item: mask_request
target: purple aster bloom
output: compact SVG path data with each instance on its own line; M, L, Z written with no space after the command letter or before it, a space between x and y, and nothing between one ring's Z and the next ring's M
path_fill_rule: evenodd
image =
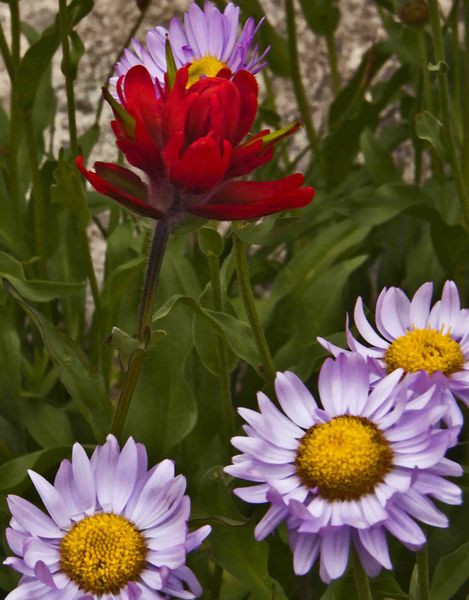
M463 424L463 416L456 402L455 397L469 405L469 309L461 309L457 287L453 281L446 281L441 299L431 307L433 285L430 281L422 285L410 301L401 289L394 287L382 290L377 301L375 316L377 333L365 316L362 299L358 298L354 312L354 323L359 333L369 346L360 343L351 333L347 322L346 332L349 349L369 359L373 381L377 381L388 373L398 368L402 368L408 381L419 393L424 389L436 384L445 398L448 410L444 421L457 433ZM344 350L319 337L319 342L335 356Z
M172 18L168 29L159 25L146 34L146 46L142 46L137 40L132 40L133 49L127 48L116 66L115 75L110 81L111 87L115 89L118 78L125 75L130 68L136 65L143 65L160 85L164 87L164 79L167 69L165 44L168 37L175 61L178 69L190 62L188 86L194 83L202 76L216 76L222 68L228 68L234 73L240 70L248 70L254 75L266 65L265 58L269 48L260 54L258 45L254 44L254 38L262 22L256 26L253 17L248 18L240 34L238 33L240 8L229 2L223 13L211 2L206 2L203 10L193 2L181 20L176 17Z
M461 504L461 491L444 477L462 475L460 466L444 457L451 440L451 433L436 426L446 410L435 387L426 390L421 399L428 409L416 414L405 410L408 392L407 385L399 382L403 374L402 369L395 370L370 389L367 361L359 355L341 353L336 360L326 359L319 376L319 393L323 408L319 408L315 400L300 380L291 372L277 374L275 386L282 412L262 393L258 394L259 412L243 408L238 410L247 423L244 427L246 435L232 438L232 444L243 453L233 458L233 465L225 468L229 474L257 484L235 489L235 494L249 503L272 503L255 530L256 539L261 540L283 521L287 522L295 572L299 575L307 573L320 555L320 577L327 582L341 576L346 569L351 543L355 547L367 572L373 576L383 567L391 569L386 537L388 532L412 550L421 548L426 538L416 521L447 528L447 517L435 507L429 496L450 504Z
M116 437L109 435L105 444L97 447L90 460L81 445L76 443L73 448L72 461L62 461L53 486L39 474L29 471L30 477L47 510L48 515L21 497L10 495L7 500L13 517L6 532L9 545L15 555L4 562L22 574L19 586L6 597L10 600L121 600L180 598L197 598L203 591L193 572L185 565L187 553L198 547L211 532L208 525L189 534L188 527L191 500L185 495L186 481L182 475L175 476L173 461L165 460L148 470L146 448L130 438L120 452Z

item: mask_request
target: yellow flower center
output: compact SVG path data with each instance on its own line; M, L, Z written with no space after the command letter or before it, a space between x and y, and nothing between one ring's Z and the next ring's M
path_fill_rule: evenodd
M225 63L221 62L218 58L211 56L205 56L197 60L194 60L191 64L188 71L188 80L186 88L189 88L200 79L201 76L214 77L223 69L228 67Z
M355 500L367 494L372 493L376 485L382 481L385 475L391 469L393 453L389 444L379 429L370 421L363 417L343 415L334 418L330 422L313 426L302 438L297 452L296 463L297 473L303 484L309 487L317 487L319 496L329 501L340 500Z
M117 594L128 582L137 580L145 565L147 548L143 537L133 524L123 517L115 514L102 513L90 517L86 517L74 525L70 531L65 535L60 544L60 558L61 568L83 591L93 594Z
M384 360L390 372L398 368L402 368L408 373L424 370L429 374L439 371L448 375L461 369L465 359L460 346L448 333L444 334L433 329L412 329L402 336L398 338L390 345L385 354Z

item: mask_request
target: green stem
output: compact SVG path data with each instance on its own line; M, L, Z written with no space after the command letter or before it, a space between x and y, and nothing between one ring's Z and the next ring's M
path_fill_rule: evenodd
M434 100L432 90L430 75L428 68L428 62L427 45L425 35L425 30L421 27L416 30L416 33L420 56L423 94L423 109L428 111L434 114ZM433 147L429 147L432 167L432 171L436 177L442 179L443 173L443 167L437 154ZM424 145L420 139L416 141L421 145Z
M111 432L117 436L121 436L130 405L133 394L143 367L146 352L151 334L151 325L154 301L162 263L171 228L170 221L167 219L156 222L146 270L141 302L137 335L142 345L131 356L115 411L111 428Z
M443 126L443 131L451 167L463 213L466 226L469 229L469 197L464 179L463 179L456 148L451 130L450 107L450 102L447 72L441 27L438 4L438 0L429 0L428 4L430 20L432 29L432 36L435 59L437 65L439 65L438 76L441 115Z
M457 126L458 140L460 143L462 136L461 132L462 126L462 76L461 53L461 43L459 31L460 0L454 0L453 9L451 13L452 48L454 75L454 101L455 119Z
M310 145L316 156L320 155L320 146L318 137L313 123L311 111L306 95L301 76L297 42L297 34L295 20L295 15L294 0L285 0L288 37L291 73L297 103Z
M17 68L19 64L21 55L21 27L19 5L19 0L10 0L11 29L12 35L12 42L11 46L12 50L12 57L15 68Z
M229 355L227 342L219 336L218 340L219 352L219 361L221 385L221 389L223 404L224 430L228 441L232 436L234 431L234 418L231 391L231 381L229 365ZM216 311L223 312L224 308L223 298L220 280L220 274L219 261L217 257L213 255L207 256L210 275L214 307Z
M14 75L13 60L8 45L3 28L2 24L0 22L0 51L6 70L11 80Z
M373 600L369 583L368 577L361 563L356 551L353 551L352 556L354 577L358 600Z
M16 78L21 58L21 27L19 5L19 0L11 0L10 4L11 26L11 45L12 71L10 75L11 81L10 116L10 183L11 193L19 218L22 218L23 207L20 189L18 161L20 138L20 123L21 115L18 106L18 101L16 87Z
M69 33L68 29L67 12L67 0L59 0L59 24L61 43L63 58L63 72L65 80L68 119L70 142L70 149L73 157L78 156L78 141L76 119L76 108L69 41L68 37ZM101 305L99 288L90 249L90 244L86 231L83 231L83 243L87 268L88 277L95 307L98 339L98 359L101 355L101 346L100 341L102 337L101 326Z
M340 79L340 75L338 67L338 63L335 40L335 36L333 31L329 30L326 35L326 40L328 56L329 64L331 73L332 89L335 98L337 96L340 90L341 83Z
M463 137L462 152L463 173L466 185L469 189L469 0L463 0L464 16L465 41L464 50L464 98L462 116Z
M223 578L223 569L220 565L216 564L215 567L213 576L212 581L212 585L211 589L210 600L220 600L221 594L221 590Z
M256 307L250 280L247 258L247 249L245 244L236 234L236 230L233 233L233 243L238 282L243 303L248 319L258 350L263 369L263 375L267 383L270 390L273 391L276 371L270 350L265 335ZM234 224L235 228L240 226Z
M421 550L416 553L417 564L419 595L419 600L430 600L429 573L428 550L428 543Z
M38 257L38 270L41 277L46 278L45 231L45 201L41 175L35 137L34 130L30 113L24 113L23 120L33 184L33 189L32 193L33 199L34 228L35 234L35 243L36 253Z
M71 154L75 157L78 153L75 98L69 42L68 38L67 5L67 0L59 0L59 26L63 58L62 67L62 71L65 77L65 82L67 102L68 121L69 129Z

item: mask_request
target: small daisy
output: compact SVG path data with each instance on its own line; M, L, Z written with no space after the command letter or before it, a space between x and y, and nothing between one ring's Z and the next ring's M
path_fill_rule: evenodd
M260 54L258 46L254 44L254 38L262 22L256 26L253 17L248 18L240 34L238 33L240 8L229 2L223 13L210 2L206 2L203 10L193 2L181 20L175 16L170 22L169 29L159 26L149 31L146 36L146 48L134 39L132 43L133 49L127 48L116 66L115 75L109 82L114 89L120 76L125 76L130 68L136 65L142 65L146 67L153 79L158 81L162 87L167 69L165 43L169 39L177 69L190 62L188 88L202 76L215 77L222 69L227 68L234 73L245 69L256 75L266 64L265 57L269 49Z
M104 445L97 447L90 460L81 445L76 443L73 448L72 461L64 460L61 464L53 485L32 470L28 473L47 510L48 515L21 497L10 495L7 500L13 517L6 532L7 540L15 555L4 562L23 575L18 587L6 597L10 600L120 600L178 598L196 598L203 592L193 572L185 565L187 553L198 547L210 533L208 525L189 534L187 525L190 511L190 498L185 494L186 480L182 475L175 476L173 461L165 460L147 471L147 454L144 446L129 439L120 452L116 437L110 435Z
M448 475L461 475L462 470L456 463L444 458L450 442L450 432L435 427L446 409L433 387L424 394L432 398L424 412L411 414L403 409L407 400L405 384L398 384L403 372L400 368L385 377L370 391L368 364L359 354L342 354L335 360L326 360L319 375L319 394L324 408L320 409L309 391L292 372L278 373L275 384L277 396L283 413L261 392L258 396L260 413L242 407L239 412L248 424L243 427L247 437L233 437L232 444L244 454L233 457L233 465L225 468L229 474L258 484L235 489L234 493L247 502L254 503L270 502L271 506L255 529L256 539L261 540L283 521L287 521L296 574L302 575L309 571L319 555L321 578L327 582L341 576L347 567L350 544L354 545L367 572L375 576L381 567L391 568L385 532L390 533L411 549L421 548L426 538L415 519L440 528L448 525L446 516L435 507L427 496L431 496L450 504L461 503L461 493L456 485L443 479Z
M449 426L459 430L463 422L463 416L453 397L459 398L469 406L469 309L461 309L457 287L453 281L446 281L441 299L431 307L433 285L430 281L422 285L410 300L400 288L384 288L378 297L375 314L377 333L366 319L361 298L357 300L354 312L354 323L359 333L370 346L365 346L353 337L347 323L347 339L350 350L370 359L370 363L375 381L396 369L402 369L407 379L420 389L436 384L445 397L448 408L445 420ZM319 337L319 342L335 356L344 350Z

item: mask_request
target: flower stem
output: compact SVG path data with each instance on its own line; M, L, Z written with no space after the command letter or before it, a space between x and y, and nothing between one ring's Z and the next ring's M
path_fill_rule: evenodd
M439 12L438 0L429 0L428 3L430 20L432 29L432 36L435 60L439 67L438 72L438 79L441 116L443 124L443 131L451 167L463 213L466 226L469 229L469 195L463 178L455 144L451 129L451 114L449 90L442 33Z
M297 103L310 145L316 156L320 155L320 148L318 136L313 123L311 112L302 81L299 63L297 40L297 34L295 20L295 15L294 0L285 0L287 28L288 33L290 60L291 74Z
M19 218L22 218L23 206L20 189L18 161L20 138L19 127L21 118L18 103L16 84L16 77L21 58L21 26L19 6L19 0L10 0L11 27L11 47L12 69L10 73L11 87L10 112L10 183L11 193L17 212Z
M416 30L416 34L420 56L423 94L423 109L428 111L434 114L434 101L432 91L430 75L428 68L428 62L427 47L424 29L421 27ZM439 158L433 147L430 147L430 154L433 174L441 179L443 174L443 169ZM423 143L420 139L416 142L422 146Z
M339 74L337 55L334 31L328 30L326 34L326 40L328 56L329 64L331 73L332 89L335 98L337 96L340 90L340 72Z
M33 202L35 241L36 253L38 257L38 272L41 277L46 278L45 231L45 202L43 186L39 163L32 119L30 113L23 113L23 120L33 184L33 192L32 190Z
M373 600L369 583L368 577L362 565L358 555L355 550L352 553L353 568L355 584L357 595L358 600Z
M223 569L220 565L216 564L215 567L212 579L212 587L211 591L210 600L220 600L221 589L222 585L223 577Z
M13 75L13 62L4 31L1 22L0 25L0 50L4 64L10 79L12 79Z
M463 79L464 83L463 89L464 95L464 99L462 107L462 118L463 138L462 153L463 175L467 187L469 187L469 0L463 0L464 26L464 62L464 75Z
M224 428L227 440L229 440L233 434L234 430L234 418L231 391L231 381L229 365L229 355L227 342L220 337L218 337L220 377L221 381L223 405L223 410ZM207 257L210 274L214 307L216 311L223 312L224 308L223 298L220 281L220 277L219 258L213 255L208 255Z
M419 596L419 600L430 600L429 581L429 573L428 550L428 544L424 544L426 545L421 550L416 553L417 566L418 578Z
M67 102L68 122L70 141L70 147L72 156L76 156L78 152L76 117L75 100L73 79L68 34L67 11L67 0L59 0L59 26L63 58L62 69L65 78L65 82Z
M233 242L238 282L243 303L254 338L256 343L263 368L263 374L269 388L273 391L275 378L275 368L273 360L257 310L250 282L245 243L233 231Z
M65 81L70 142L70 149L72 156L77 156L78 152L78 143L76 119L76 108L72 68L68 34L67 9L67 0L59 0L59 24L61 43L63 58L63 70ZM90 250L90 243L85 229L83 232L83 244L89 281L95 307L96 315L96 321L98 336L98 357L102 356L100 342L102 337L101 326L102 321L101 316L101 305L99 288Z
M140 347L131 354L120 395L118 399L111 428L111 432L117 436L121 436L132 398L135 389L143 367L147 347L150 341L153 306L162 263L171 228L169 220L165 219L156 222L147 265L141 302L137 336L141 343Z
M462 110L462 76L461 53L461 43L459 29L460 7L460 0L454 0L453 7L450 14L452 35L452 50L454 70L454 100L455 118L457 125L458 136L457 137L459 143L461 140Z

